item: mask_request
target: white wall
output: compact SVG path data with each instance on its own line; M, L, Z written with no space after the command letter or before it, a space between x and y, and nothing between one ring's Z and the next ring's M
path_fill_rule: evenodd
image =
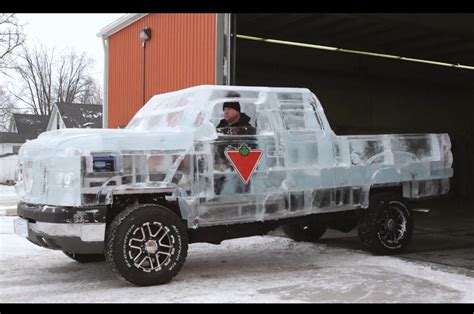
M6 157L0 158L0 184L3 183L7 183L7 181L15 181L15 172L17 167L18 155L11 155Z
M8 153L12 153L13 149L13 144L9 143L4 143L0 144L0 155Z
M15 181L15 173L17 166L18 155L17 154L4 157L0 157L0 184L8 183L6 182L10 181ZM1 155L13 152L13 146L20 146L23 144L17 143L0 143L0 155Z
M22 145L21 143L1 143L0 146L0 155L9 153L13 153L13 148L14 146L18 146L18 147Z

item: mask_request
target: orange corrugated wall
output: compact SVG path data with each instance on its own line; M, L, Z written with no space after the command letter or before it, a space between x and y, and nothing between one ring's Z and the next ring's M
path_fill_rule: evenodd
M149 14L109 37L108 103L108 128L124 127L143 104L143 62L145 59L145 103L154 95L202 84L216 84L216 14ZM146 44L144 60L142 44L139 33L145 26L151 29L151 38Z

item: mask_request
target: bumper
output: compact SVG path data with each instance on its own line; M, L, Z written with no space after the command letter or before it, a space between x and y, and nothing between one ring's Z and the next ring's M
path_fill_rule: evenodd
M105 234L106 222L105 220L107 207L103 206L93 207L69 208L21 203L18 206L18 217L14 223L15 233L26 238L33 243L43 247L71 252L87 254L90 253L102 253Z

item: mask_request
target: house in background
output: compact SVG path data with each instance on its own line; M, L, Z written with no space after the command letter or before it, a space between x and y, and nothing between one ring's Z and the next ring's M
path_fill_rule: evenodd
M45 131L49 120L49 116L26 114L13 113L8 131L9 132L0 132L0 156L7 154L17 154L20 147L26 140L38 138L39 134Z
M10 184L14 182L15 178L16 165L18 157L18 152L22 144L28 140L37 138L39 134L45 131L49 120L49 116L26 114L19 114L15 113L12 116L8 132L0 132L0 183L5 183Z
M8 155L17 154L21 145L26 141L25 135L21 135L13 132L0 132L0 158L1 158Z
M70 103L56 103L53 108L46 129L48 131L56 130L66 128L102 128L102 106L103 105Z
M45 116L26 114L13 114L8 132L0 132L0 184L11 184L15 182L15 174L20 146L28 140L37 138L42 132L56 130L66 128L102 128L102 105L70 103L56 103L50 116Z
M22 114L14 113L10 124L9 131L15 133L25 136L25 139L34 139L38 137L40 133L45 131L49 120L49 116L41 115L26 114Z
M4 183L9 184L13 183L15 179L15 172L19 149L26 140L25 136L12 132L0 132L0 183Z

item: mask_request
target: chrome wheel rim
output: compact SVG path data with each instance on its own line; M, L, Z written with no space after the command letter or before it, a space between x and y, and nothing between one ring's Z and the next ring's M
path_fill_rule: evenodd
M388 246L397 246L405 235L407 228L407 219L403 211L400 207L395 204L389 204L379 222L380 227L379 234L381 240Z
M146 222L131 231L131 236L128 242L127 256L135 267L145 272L160 271L165 266L169 264L174 253L174 246L175 240L168 227L164 226L158 222Z

